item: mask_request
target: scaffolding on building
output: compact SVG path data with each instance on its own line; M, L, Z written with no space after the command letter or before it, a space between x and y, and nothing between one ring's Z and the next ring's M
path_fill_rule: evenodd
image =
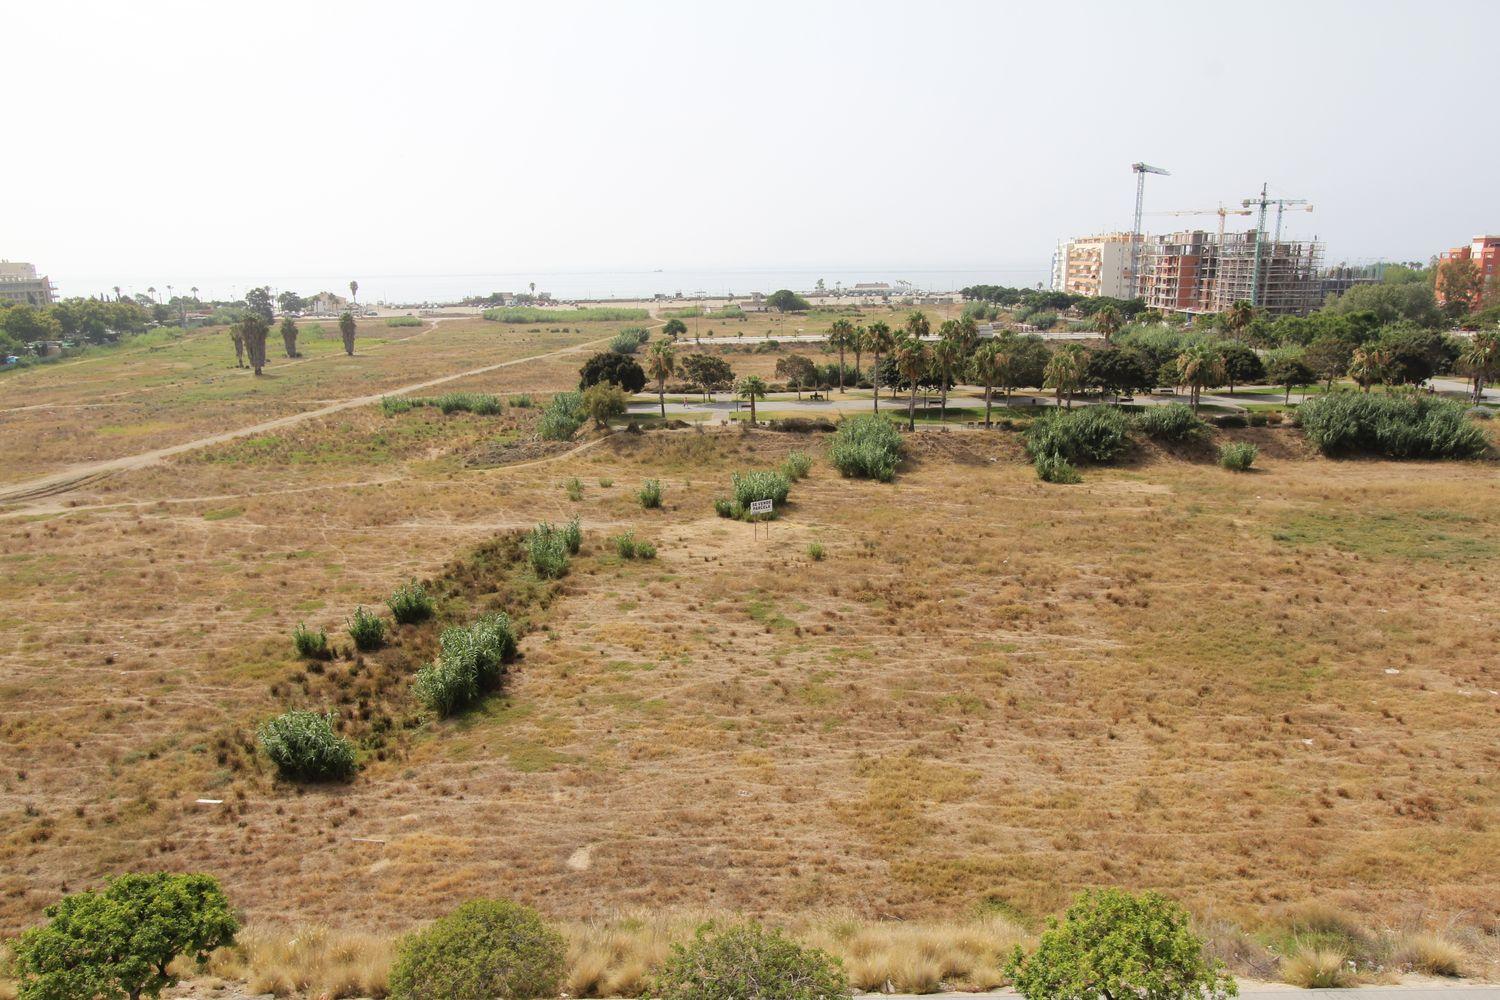
M1305 315L1322 303L1321 270L1322 244L1315 241L1286 241L1270 239L1256 230L1219 235L1201 230L1190 230L1147 239L1141 251L1141 293L1147 307L1165 312L1196 314L1225 312L1237 301L1253 302L1270 315Z

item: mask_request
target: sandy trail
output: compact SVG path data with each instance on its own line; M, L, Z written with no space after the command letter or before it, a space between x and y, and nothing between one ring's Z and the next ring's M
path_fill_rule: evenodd
M0 489L0 504L44 499L96 481L112 473L142 468L178 454L252 435L266 433L352 408L376 404L382 397L403 395L462 379L510 367L578 352L607 342L607 337L582 344L470 369L366 395L344 399L316 408L134 455L73 466L63 471L11 484Z

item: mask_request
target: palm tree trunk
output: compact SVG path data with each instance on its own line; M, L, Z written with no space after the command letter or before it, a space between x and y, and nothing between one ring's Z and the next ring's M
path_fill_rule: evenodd
M1284 401L1284 405L1289 405L1290 394L1292 387L1290 383L1286 387L1286 392Z
M985 401L986 407L985 424L986 428L992 427L991 418L992 387L986 384L985 391Z
M914 431L914 413L915 399L917 387L915 377L912 382L909 400L909 431Z
M841 344L839 354L839 369L838 388L840 393L845 393L844 382L844 359L845 355L843 346Z
M875 364L873 374L873 384L874 388L873 395L873 404L874 412L878 414L879 388L879 373L880 355L878 351L875 354Z
M665 419L664 392L664 378L659 381L659 398L660 410L662 418Z
M940 412L940 424L945 423L946 417L946 401L948 393L947 378L945 375L941 393Z
M753 393L750 398L751 408L751 424L753 425L757 422L756 415L756 400Z

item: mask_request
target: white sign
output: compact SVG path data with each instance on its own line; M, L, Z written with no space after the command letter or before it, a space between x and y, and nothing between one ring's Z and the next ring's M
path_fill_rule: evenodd
M770 499L752 501L749 510L751 514L770 514L773 510L773 501Z

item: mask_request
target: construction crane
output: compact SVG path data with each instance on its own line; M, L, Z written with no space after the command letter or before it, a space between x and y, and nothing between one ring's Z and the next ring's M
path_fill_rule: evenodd
M1142 235L1141 229L1144 187L1144 180L1147 173L1168 176L1170 171L1141 162L1133 163L1131 169L1137 176L1137 187L1130 256L1130 285L1132 297L1139 297L1141 291L1138 278L1138 266L1140 246Z
M1219 244L1222 244L1225 230L1225 220L1227 215L1248 216L1254 213L1248 209L1228 209L1221 203L1216 210L1185 210L1144 213L1150 215L1188 216L1205 215L1215 215L1219 216L1218 233Z
M1288 207L1307 206L1296 210L1312 211L1312 207L1306 199L1272 199L1268 197L1268 186L1264 181L1259 197L1242 199L1242 207L1259 209L1256 230L1256 241L1254 253L1250 304L1253 308L1259 304L1260 281L1267 206L1275 205L1277 210L1275 238L1274 242L1280 243L1282 216L1283 210Z

